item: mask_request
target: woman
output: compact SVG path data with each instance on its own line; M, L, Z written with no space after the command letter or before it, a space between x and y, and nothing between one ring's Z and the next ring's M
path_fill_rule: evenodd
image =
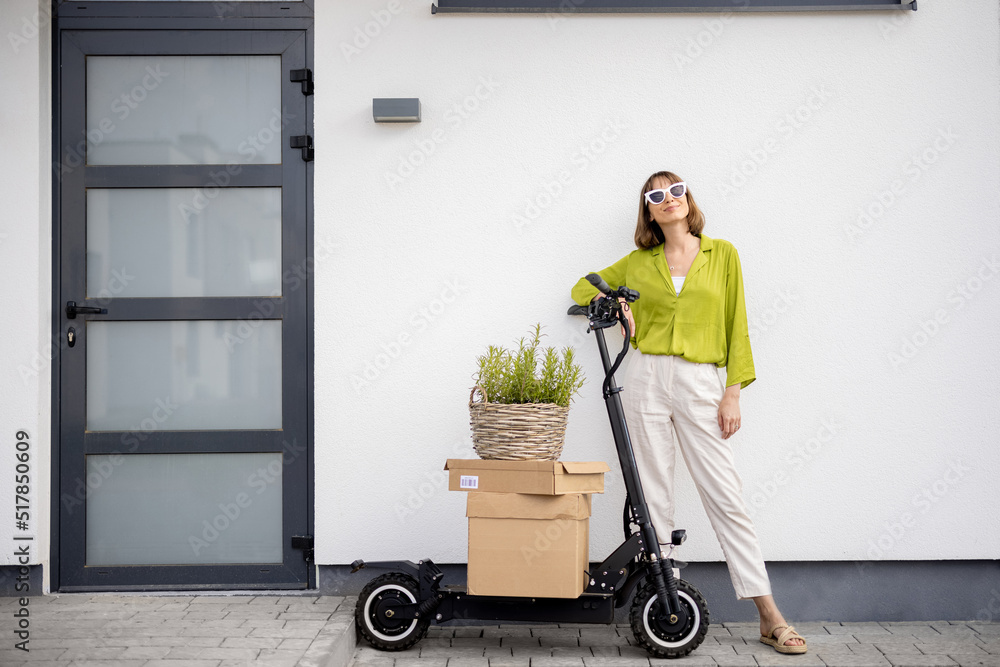
M672 172L660 171L649 177L641 190L635 240L638 249L598 274L612 287L626 285L641 294L628 313L634 349L624 379L623 404L652 522L661 540L668 539L674 527L673 476L676 448L680 449L724 553L738 599L753 599L760 615L760 640L782 653L805 653L806 641L786 623L774 601L756 534L741 494L742 483L736 470L729 438L740 429L739 391L755 380L738 253L730 242L703 235L704 217L684 182ZM573 299L582 306L601 294L583 278L572 290ZM725 366L727 378L724 387L715 368Z

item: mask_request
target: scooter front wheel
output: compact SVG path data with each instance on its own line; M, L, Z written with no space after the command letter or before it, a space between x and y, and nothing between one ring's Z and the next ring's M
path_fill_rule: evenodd
M419 586L417 581L409 575L393 572L376 577L362 589L356 606L355 617L357 626L362 636L375 648L387 651L400 651L411 647L421 640L427 633L431 619L402 618L395 613L395 608L419 602Z
M678 658L689 654L703 642L709 626L709 613L706 602L698 590L683 580L677 580L678 597L683 612L673 619L661 611L655 585L649 581L636 592L630 614L631 628L638 643L653 655L659 658Z

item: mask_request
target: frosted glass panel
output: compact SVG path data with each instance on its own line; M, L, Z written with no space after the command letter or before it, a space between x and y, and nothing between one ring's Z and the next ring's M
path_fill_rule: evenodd
M128 431L123 440L143 442L154 431L233 429L281 429L281 320L250 320L160 321L137 322L91 321L86 322L87 372L86 414L88 431Z
M280 453L206 454L87 455L88 480L95 475L102 481L89 487L87 495L86 533L86 565L145 565L247 563L282 563L282 461Z
M87 56L87 162L94 165L261 164L281 163L281 149L280 56Z
M210 200L200 188L163 188L159 189L91 189L87 191L87 293L89 298L130 297L180 297L279 296L281 260L281 188L237 188L215 189Z

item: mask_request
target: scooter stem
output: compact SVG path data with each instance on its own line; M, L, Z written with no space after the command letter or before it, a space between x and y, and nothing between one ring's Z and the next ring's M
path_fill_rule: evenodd
M596 336L602 360L608 381L604 385L611 388L604 396L626 490L631 500L633 517L640 530L643 546L651 565L649 569L661 604L671 614L676 614L680 609L676 582L669 564L663 565L659 562L659 543L655 529L650 519L620 398L620 387L616 387L612 371L613 364L609 355L603 328L592 328ZM629 327L623 315L618 316L628 333Z

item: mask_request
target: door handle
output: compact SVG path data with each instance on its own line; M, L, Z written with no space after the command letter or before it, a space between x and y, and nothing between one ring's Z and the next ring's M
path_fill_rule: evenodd
M78 314L106 314L108 309L102 308L81 306L77 306L75 301L68 301L66 307L66 315L68 319L75 319Z

